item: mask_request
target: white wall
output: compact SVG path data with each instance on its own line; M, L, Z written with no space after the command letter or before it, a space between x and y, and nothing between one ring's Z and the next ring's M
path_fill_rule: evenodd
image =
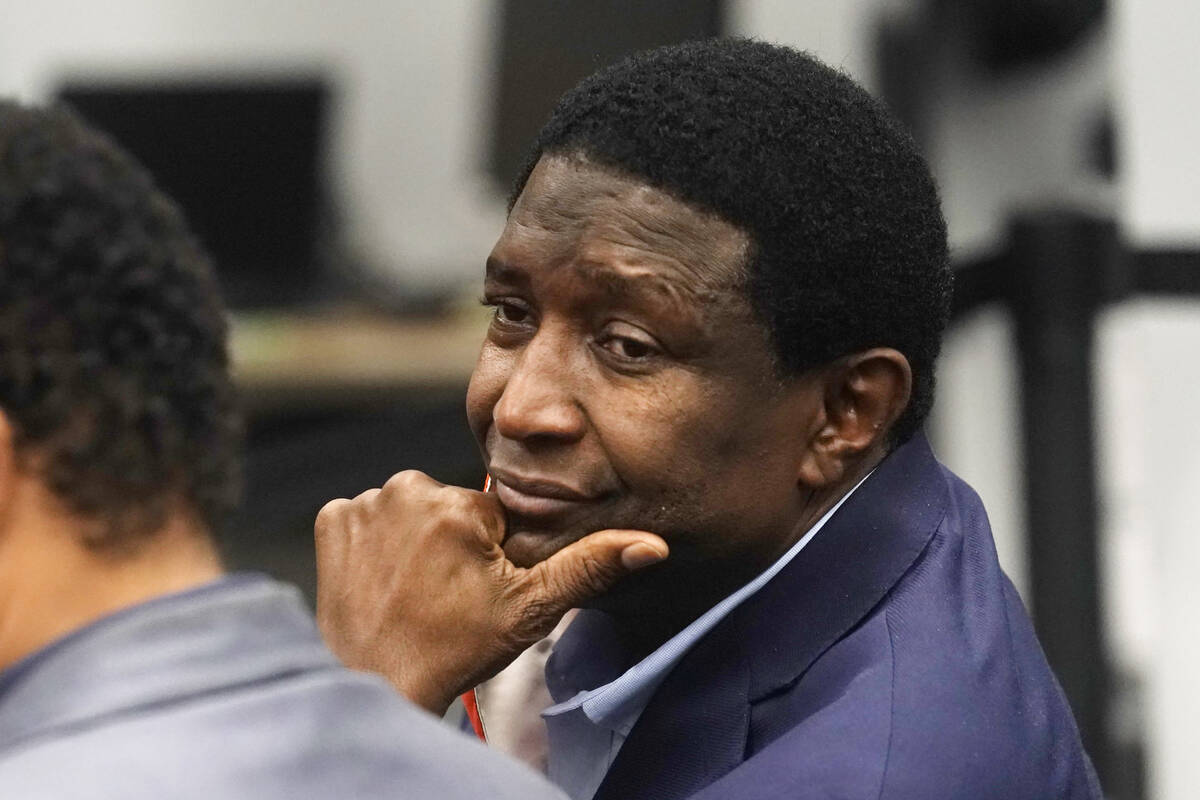
M1200 591L1200 539L1197 535L1196 495L1200 490L1200 302L1142 301L1115 311L1109 321L1107 342L1113 355L1107 366L1111 397L1121 399L1108 418L1114 444L1109 470L1116 504L1112 573L1139 585L1143 610L1140 625L1148 687L1146 713L1151 796L1157 800L1195 798L1200 781L1200 763L1194 748L1200 737ZM1120 207L1127 238L1137 247L1183 246L1200 249L1200 94L1195 87L1200 71L1200 6L1192 0L1120 0L1114 3L1117 105L1122 123L1118 140L1123 179ZM1129 550L1139 550L1131 562Z
M1113 609L1115 626L1126 633L1124 658L1145 677L1147 701L1143 706L1151 799L1188 800L1195 797L1200 774L1194 746L1200 739L1200 688L1195 680L1200 661L1200 538L1197 534L1196 496L1200 488L1200 426L1196 422L1200 384L1200 301L1143 299L1112 309L1102 320L1098 341L1101 357L1099 410L1104 430L1105 521L1109 535L1106 556L1107 578L1115 596L1123 600Z
M840 0L836 2L823 2L819 0L727 0L727 22L730 32L788 45L810 52L829 64L843 70L869 89L874 89L874 22L879 14L906 9L915 5L909 0Z
M1099 29L1064 56L1046 64L1022 67L995 80L966 64L947 64L938 77L935 118L931 127L931 162L940 183L952 248L959 257L995 248L1005 238L1008 218L1015 209L1061 204L1111 215L1117 200L1109 182L1095 176L1083 158L1081 144L1104 111L1111 84L1110 48L1108 29Z
M482 166L492 59L493 4L485 0L397 0L390 2L299 0L69 0L0 0L0 92L32 101L49 99L64 74L98 77L202 74L236 76L248 73L328 70L342 91L332 133L331 174L340 178L335 188L343 204L351 246L384 271L417 282L458 282L475 276L503 221L501 199L483 177Z
M1200 4L1192 0L1118 0L1112 4L1116 22L1117 98L1123 121L1118 142L1123 170L1122 216L1131 239L1137 243L1200 245L1200 122L1200 45Z

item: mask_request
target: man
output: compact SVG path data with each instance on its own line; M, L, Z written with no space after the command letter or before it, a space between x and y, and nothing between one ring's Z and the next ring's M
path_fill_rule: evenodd
M726 40L685 44L635 56L586 79L559 102L516 186L507 225L486 264L485 299L496 311L468 391L467 414L497 491L488 496L406 475L379 494L330 505L319 519L320 619L335 648L353 663L380 670L430 708L489 674L557 622L559 609L530 604L507 587L528 581L523 570L590 541L591 530L646 531L639 553L668 559L622 580L578 614L556 645L545 674L555 705L546 710L550 776L576 798L1100 798L1100 792L1072 719L1015 592L999 567L979 497L935 460L920 428L933 400L933 369L947 315L950 284L944 226L934 185L914 145L879 105L849 79L800 53L762 43ZM422 572L419 588L387 579L398 568ZM446 619L469 634L442 643L437 626ZM593 574L602 578L613 566L598 556Z
M224 577L211 533L233 502L237 480L238 429L227 365L225 317L210 267L172 204L131 159L63 110L41 111L0 102L0 798L226 798L559 797L545 782L415 709L378 679L344 669L325 648L296 590L255 575Z

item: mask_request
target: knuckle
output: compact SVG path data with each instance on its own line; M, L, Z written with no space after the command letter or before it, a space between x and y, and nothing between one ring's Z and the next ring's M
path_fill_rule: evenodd
M503 635L511 649L520 649L543 637L552 629L565 611L559 604L544 598L529 598L515 610Z
M444 486L445 490L442 495L442 499L448 511L460 516L472 516L478 514L479 506L467 491Z
M339 498L326 502L318 512L315 523L315 528L318 535L322 534L335 525L342 514L352 502L344 498Z
M576 598L581 595L578 581L567 575L561 574L552 574L546 576L542 586L542 591L536 597L536 601L528 603L526 607L528 613L543 616L558 608L564 608L574 605Z
M597 596L607 590L613 581L615 574L613 569L603 562L595 558L587 557L579 560L571 568L558 571L550 577L550 584L547 588L552 595L567 605L574 605Z
M403 489L413 487L417 482L421 473L416 470L408 469L396 473L386 482L385 487L392 489Z
M352 502L357 507L359 507L370 504L380 493L381 489L377 488L373 488L363 492L356 496Z
M589 595L604 591L616 576L616 572L611 565L596 558L588 558L583 560L580 566L578 591L587 593Z
M477 530L479 525L489 525L492 515L488 507L479 501L479 493L458 487L448 486L439 486L437 492L431 500L442 518L466 530Z
M428 476L419 470L409 469L394 474L383 486L383 491L388 494L412 495L429 491L432 487L438 485Z

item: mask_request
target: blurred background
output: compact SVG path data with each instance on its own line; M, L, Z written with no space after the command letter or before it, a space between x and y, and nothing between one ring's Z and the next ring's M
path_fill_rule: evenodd
M1194 798L1200 785L1200 688L1191 678L1200 668L1200 546L1193 503L1200 488L1200 196L1200 5L1193 0L511 0L343 0L107 0L0 0L0 93L36 103L63 98L143 159L183 205L217 260L234 315L234 355L249 417L247 502L228 539L231 559L313 588L312 519L323 501L378 485L399 468L417 467L444 481L476 486L483 478L461 402L487 316L475 301L484 258L502 226L508 185L554 99L582 76L634 49L720 33L750 35L807 49L851 74L892 106L922 144L942 188L958 281L931 434L941 458L979 490L990 512L1002 561L1027 603L1112 799Z

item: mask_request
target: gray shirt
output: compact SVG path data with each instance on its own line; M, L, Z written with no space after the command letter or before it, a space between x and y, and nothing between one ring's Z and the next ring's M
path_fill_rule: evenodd
M343 668L324 646L296 590L260 576L236 576L188 592L161 598L109 616L67 637L0 676L0 798L28 800L202 798L313 799L386 798L562 798L534 773L492 752L403 700L382 680Z

